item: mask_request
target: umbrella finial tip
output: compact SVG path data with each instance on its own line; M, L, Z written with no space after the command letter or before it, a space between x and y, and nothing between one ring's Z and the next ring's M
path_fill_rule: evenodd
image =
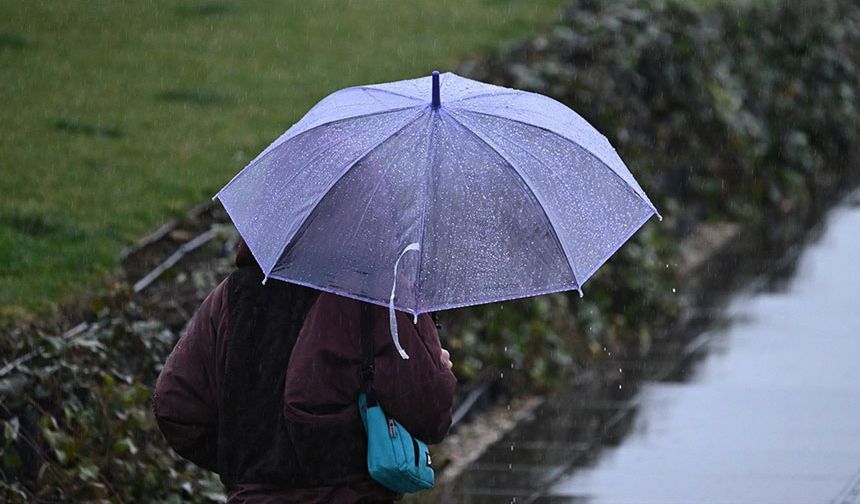
M433 109L439 108L441 104L440 93L439 72L435 70L431 73L432 77L432 101L431 105Z

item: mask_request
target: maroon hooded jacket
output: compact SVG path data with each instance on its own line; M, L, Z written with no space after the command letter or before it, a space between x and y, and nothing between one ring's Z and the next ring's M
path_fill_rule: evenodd
M284 376L281 408L284 420L291 430L302 434L293 437L292 447L298 454L298 460L312 460L315 451L332 448L330 439L326 439L326 428L342 426L339 446L366 446L357 406L359 387L358 371L362 361L360 339L362 302L327 293L319 293L311 303L294 344ZM219 471L219 448L224 442L223 431L219 433L219 411L223 412L230 395L223 394L228 349L230 345L231 312L228 280L224 280L204 301L170 355L158 379L154 396L154 410L160 429L170 444L180 455L209 470ZM455 376L440 363L441 347L434 323L428 315L421 315L415 325L406 313L396 314L401 343L411 358L402 360L390 339L387 309L374 307L375 378L374 387L381 406L417 438L430 444L438 443L444 438L450 425ZM228 484L229 502L383 502L398 497L372 480L363 464L354 474L310 486L287 486L260 481L241 481ZM246 267L254 261L244 247L237 257L237 265ZM254 415L253 407L242 404L243 414Z

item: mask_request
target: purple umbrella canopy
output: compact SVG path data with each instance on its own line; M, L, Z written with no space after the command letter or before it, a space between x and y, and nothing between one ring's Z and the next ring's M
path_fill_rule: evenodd
M657 211L607 139L569 107L542 95L487 84L448 73L389 83L346 88L327 96L252 161L216 194L267 277L303 285L415 314L569 290L579 290L588 278Z

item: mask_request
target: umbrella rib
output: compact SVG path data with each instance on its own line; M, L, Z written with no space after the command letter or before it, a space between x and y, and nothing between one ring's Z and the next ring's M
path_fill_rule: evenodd
M414 96L407 95L382 88L376 88L369 86L357 86L352 89L360 89L366 91L377 91L386 93L418 101L422 103L426 101Z
M598 156L593 152L574 140L549 128L529 123L525 121L508 117L507 116L499 115L467 109L458 109L458 112L470 114L475 114L513 122L544 131L560 138L576 146L593 158L606 168L616 177L621 181L626 190L632 193L638 198L648 205L662 221L662 217L648 198L639 193L619 174L605 161Z
M417 265L415 295L415 313L417 313L421 296L421 268L423 264L423 258L425 253L424 236L426 221L427 205L430 195L430 186L433 179L433 174L436 158L434 144L438 122L432 120L430 136L428 140L428 157L430 158L428 174L428 182L426 183L424 200L422 204L422 213L419 231L418 241L419 245L419 255Z
M448 103L460 103L465 101L469 101L480 98L489 97L496 97L521 94L519 91L513 90L502 92L491 92L474 95L452 100Z
M406 120L396 129L390 133L385 135L382 139L374 144L349 163L337 177L335 177L332 183L328 185L318 198L314 202L299 228L286 242L280 252L275 258L273 264L264 277L269 277L291 244L292 244L302 235L306 228L305 226L319 206L322 200L327 196L334 186L348 174L351 169L384 143L392 138L404 129L412 124L424 114L425 110L424 108Z
M301 137L311 132L323 127L337 125L343 122L358 119L379 115L404 111L418 107L420 104L394 108L350 116L330 121L323 122L287 138L282 139L289 131L289 129L285 132L259 155L250 162L225 185L212 199L217 198L220 193L224 191L243 175L244 172L249 168L269 156L273 151L287 142Z
M573 263L571 261L570 256L560 237L552 220L548 214L542 200L539 196L529 184L523 174L519 172L511 161L503 154L489 141L476 131L469 127L461 121L453 114L447 113L453 120L476 138L488 147L506 163L517 176L521 180L522 184L537 202L548 223L556 242L565 258L574 281L581 295L580 286Z

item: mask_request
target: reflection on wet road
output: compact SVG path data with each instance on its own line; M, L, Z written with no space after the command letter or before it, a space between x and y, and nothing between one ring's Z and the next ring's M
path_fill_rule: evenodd
M841 207L831 212L823 236L803 253L794 278L778 292L757 292L737 296L728 306L729 327L714 331L707 357L695 367L693 375L683 382L646 382L640 390L636 416L619 446L603 449L593 461L559 480L538 502L655 503L717 502L722 503L860 503L860 289L860 207Z

